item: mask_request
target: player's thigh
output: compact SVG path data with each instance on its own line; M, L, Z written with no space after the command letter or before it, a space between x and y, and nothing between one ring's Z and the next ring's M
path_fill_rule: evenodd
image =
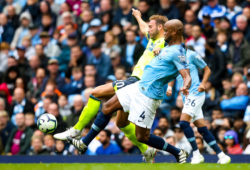
M112 85L112 83L108 83L97 87L94 89L93 89L91 94L95 97L102 99L108 99L112 97L115 93L114 89Z
M205 120L202 118L200 119L198 119L193 122L195 126L199 128L202 127L206 126Z
M147 142L149 140L150 134L150 129L144 128L136 125L136 130L135 134L136 132L136 137L138 141L143 142Z
M118 110L122 109L122 107L118 99L117 95L114 95L113 97L109 99L106 103L103 104L102 111L105 115L110 115Z
M192 120L192 116L189 115L189 114L182 112L180 119L180 121L185 121L190 122Z
M129 124L128 117L128 113L127 113L122 110L118 110L117 112L116 121L116 125L120 128L122 128L128 125Z

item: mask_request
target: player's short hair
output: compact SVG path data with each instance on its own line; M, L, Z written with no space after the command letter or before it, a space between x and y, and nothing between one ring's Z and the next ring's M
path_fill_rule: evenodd
M149 21L154 20L155 20L157 24L159 24L164 25L168 20L169 19L165 16L159 15L152 15L149 19Z

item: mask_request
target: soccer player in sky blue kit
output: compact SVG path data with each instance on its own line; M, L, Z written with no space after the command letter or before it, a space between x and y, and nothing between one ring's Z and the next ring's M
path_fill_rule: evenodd
M194 125L198 128L198 132L202 135L204 139L207 143L217 154L219 159L218 163L223 164L230 163L231 160L229 156L225 155L225 154L219 147L216 142L214 137L210 131L206 127L204 119L202 110L202 106L205 100L205 85L209 77L211 72L209 68L202 58L195 52L191 50L187 50L187 55L186 53L187 61L188 65L192 79L191 86L189 90L189 94L187 97L183 95L183 99L184 105L181 116L180 121L180 126L191 145L193 149L193 156L191 160L191 164L198 164L204 162L204 157L200 153L197 147L195 138L194 133L190 125L190 121L193 121ZM168 96L172 95L172 88L174 84L174 80L168 84L167 94ZM177 83L177 89L181 88L183 84L183 80L181 76L176 77ZM198 69L204 70L202 82L200 82L199 78Z
M184 81L183 86L181 90L185 96L188 94L188 90L191 84L191 78L187 69L186 56L186 51L183 44L183 25L181 21L174 19L166 22L164 26L165 34L165 39L169 45L162 50L160 54L156 57L145 67L143 75L139 82L129 85L117 91L115 96L114 96L103 105L101 113L99 113L93 124L91 129L85 138L80 140L72 138L68 138L68 141L74 145L78 150L82 151L86 150L87 146L108 123L113 112L122 109L126 112L129 112L128 120L136 125L136 136L137 140L148 145L160 150L163 150L169 152L174 155L179 163L185 163L188 155L184 150L181 150L169 144L163 139L150 133L150 129L152 125L155 116L156 110L159 106L163 98L164 92L164 85L176 78L180 73Z

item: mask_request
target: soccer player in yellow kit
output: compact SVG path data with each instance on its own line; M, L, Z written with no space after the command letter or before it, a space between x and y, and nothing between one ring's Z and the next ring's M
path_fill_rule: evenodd
M144 68L155 56L153 50L156 48L164 48L165 44L164 35L164 31L163 27L165 23L168 19L164 16L158 15L153 15L149 18L149 22L148 24L142 20L140 11L133 9L133 15L136 19L139 25L140 30L149 40L146 48L143 54L134 68L132 75L128 79L124 80L118 80L112 83L105 84L97 87L92 91L87 104L82 111L78 121L75 126L61 133L55 134L54 138L62 140L67 140L67 137L71 137L73 138L81 135L81 132L86 125L96 116L101 105L101 100L106 100L113 96L117 90L118 90L141 79L143 72ZM155 149L151 149L146 145L137 141L135 134L135 125L127 120L128 114L123 113L122 111L118 111L117 116L117 125L124 133L140 150L144 156L147 162L151 162Z

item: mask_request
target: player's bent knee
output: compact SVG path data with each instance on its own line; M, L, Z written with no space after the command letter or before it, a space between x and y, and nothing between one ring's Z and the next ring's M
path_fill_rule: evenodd
M190 123L186 121L180 121L179 124L182 130L183 129L184 129L190 126Z
M91 95L97 98L99 97L99 93L100 94L98 89L96 88L95 88L91 91Z

